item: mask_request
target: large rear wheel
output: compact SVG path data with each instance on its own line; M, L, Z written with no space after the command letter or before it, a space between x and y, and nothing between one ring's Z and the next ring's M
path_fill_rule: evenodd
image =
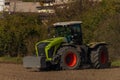
M61 48L58 52L60 55L61 53L60 66L61 68L65 70L69 70L78 69L80 65L80 53L75 49L77 48L71 47L65 47Z
M102 68L106 68L110 67L109 58L108 54L108 50L107 50L106 46L100 46L98 47L92 51L91 52L91 62L93 67L97 69Z

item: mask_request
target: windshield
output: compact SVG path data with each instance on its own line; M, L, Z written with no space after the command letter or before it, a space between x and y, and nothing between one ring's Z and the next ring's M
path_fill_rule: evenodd
M60 26L56 26L55 28L55 32L57 36L63 36L61 37L65 36L72 35L76 33L78 34L81 33L81 25L79 24L74 24L72 25Z
M76 34L81 33L81 25L79 24L74 24L72 25L59 25L55 26L50 30L50 34L53 36L58 37L65 37L70 36Z
M71 32L70 28L69 28L66 26L56 26L55 28L55 32L56 36L64 37L70 34L71 34Z

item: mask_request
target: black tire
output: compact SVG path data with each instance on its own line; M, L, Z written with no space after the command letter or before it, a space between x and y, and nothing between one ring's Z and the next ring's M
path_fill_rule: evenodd
M107 47L105 46L100 46L98 47L92 51L91 52L91 56L90 54L91 58L91 61L93 68L99 69L106 68L110 67L109 63L109 59Z
M57 54L61 54L60 61L60 67L64 70L71 70L78 69L80 65L80 53L77 52L79 51L75 50L77 49L73 47L69 47L65 46L66 47L62 47L60 50L59 49Z

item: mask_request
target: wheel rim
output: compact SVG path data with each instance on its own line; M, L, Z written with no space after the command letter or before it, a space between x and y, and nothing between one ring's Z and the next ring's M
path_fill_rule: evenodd
M68 52L68 53L65 57L65 62L67 66L71 67L75 66L77 62L77 58L76 54L72 52Z
M102 51L101 54L101 59L100 59L102 64L105 64L107 61L107 56L106 56L104 51Z

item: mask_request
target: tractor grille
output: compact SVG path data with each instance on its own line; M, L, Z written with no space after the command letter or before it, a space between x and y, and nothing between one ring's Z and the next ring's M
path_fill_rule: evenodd
M38 51L38 55L41 56L45 56L45 47L50 43L47 42L43 42L45 43L41 43L37 45Z

